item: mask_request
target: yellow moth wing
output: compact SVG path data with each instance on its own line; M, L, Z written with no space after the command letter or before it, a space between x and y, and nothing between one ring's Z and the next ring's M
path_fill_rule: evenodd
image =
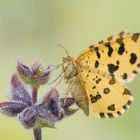
M82 73L81 71L81 79L83 80L84 86L85 89L89 99L90 104L96 116L98 116L102 118L112 118L117 117L121 115L125 112L125 110L129 108L130 105L133 101L133 97L128 89L124 86L120 84L117 80L110 76L100 74L100 73L96 71L93 73L94 72L90 72L85 69Z
M113 42L107 42L98 46L94 47L94 46L91 47L77 58L77 62L81 67L94 68L104 73L113 75L120 83L124 84L132 81L137 73L138 73L140 65L140 35L138 32L137 34L129 35L128 35L123 38L116 38L118 39L111 41Z

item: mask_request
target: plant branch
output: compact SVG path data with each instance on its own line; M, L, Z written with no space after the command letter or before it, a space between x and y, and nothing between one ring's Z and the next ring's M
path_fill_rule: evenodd
M35 128L34 130L33 128L34 136L34 140L42 140L42 137L41 128ZM34 105L37 101L37 88L32 88L32 102Z

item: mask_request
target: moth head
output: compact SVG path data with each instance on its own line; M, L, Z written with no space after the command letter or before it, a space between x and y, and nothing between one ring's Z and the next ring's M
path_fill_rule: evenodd
M65 77L65 78L67 81L71 79L77 75L78 74L77 65L75 62L74 58L69 56L68 56L64 58L63 59L63 63L62 67Z
M74 59L70 56L65 56L67 57L63 57L63 63L72 62L73 60Z

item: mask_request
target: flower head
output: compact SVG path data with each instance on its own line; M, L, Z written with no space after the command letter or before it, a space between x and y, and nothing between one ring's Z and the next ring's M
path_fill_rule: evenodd
M54 88L51 89L43 98L41 103L36 103L35 105L32 101L31 94L27 86L21 82L16 74L14 74L11 79L11 89L9 93L9 101L0 103L0 112L4 113L5 115L12 116L18 116L18 118L22 125L26 128L34 128L47 127L54 128L56 122L63 119L64 118L73 114L78 110L76 109L70 109L70 106L74 104L75 102L74 98L69 97L67 98L60 98L60 97L57 90Z
M35 88L37 88L41 85L43 85L47 83L50 77L50 67L48 67L44 69L41 63L37 60L38 61L34 61L32 65L29 67L25 65L18 61L17 62L17 71L20 77L25 83L30 85Z

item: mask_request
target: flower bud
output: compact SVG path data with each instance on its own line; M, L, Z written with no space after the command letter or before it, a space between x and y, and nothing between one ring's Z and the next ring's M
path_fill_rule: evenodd
M8 116L15 116L26 108L28 106L26 104L18 102L3 102L1 103L0 104L0 112Z
M36 110L35 111L34 107L30 106L32 107L28 107L25 109L20 113L19 112L18 118L22 125L26 128L30 128L34 127L37 117Z
M49 67L45 69L43 67L41 63L37 61L34 62L31 66L32 67L29 67L25 65L24 65L20 62L18 60L17 65L17 71L19 75L20 78L27 84L28 84L34 88L38 88L41 85L43 85L47 83L50 77L50 67Z

